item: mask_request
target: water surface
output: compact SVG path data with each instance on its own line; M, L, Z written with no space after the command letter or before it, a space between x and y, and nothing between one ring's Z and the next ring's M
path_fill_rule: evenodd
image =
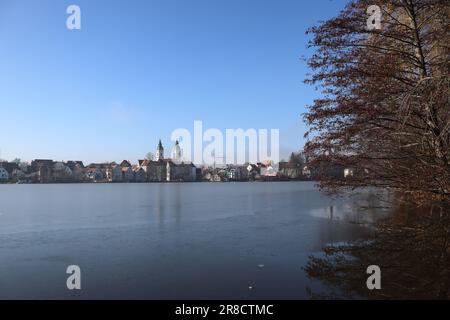
M164 299L307 299L307 286L320 292L321 284L308 279L302 269L309 255L319 251L328 243L346 241L364 237L370 230L365 226L376 219L378 212L358 209L357 204L369 201L365 197L334 200L321 195L311 182L275 182L271 183L191 183L149 184L59 184L37 185L0 185L0 298L44 299L111 298ZM66 287L66 267L73 264L80 266L82 274L82 290L69 292Z

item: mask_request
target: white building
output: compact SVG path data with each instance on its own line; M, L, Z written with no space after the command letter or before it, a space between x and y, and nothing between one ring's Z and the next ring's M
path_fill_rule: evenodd
M182 153L181 149L179 145L179 142L178 139L172 149L171 155L172 157L172 161L176 164L180 164L182 161Z

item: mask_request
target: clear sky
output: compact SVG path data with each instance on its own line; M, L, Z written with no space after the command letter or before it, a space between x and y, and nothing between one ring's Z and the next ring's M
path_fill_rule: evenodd
M304 146L303 134L306 128L300 117L317 94L313 88L302 83L308 71L302 56L308 55L306 28L336 14L345 4L345 0L291 0L125 0L0 0L0 157L10 160L16 157L26 160L45 158L57 160L82 160L86 162L129 159L134 162L150 151L154 152L159 137L170 150L170 133L177 128L193 129L193 120L202 120L204 128L280 129L281 157ZM67 8L71 3L81 7L81 30L66 29Z

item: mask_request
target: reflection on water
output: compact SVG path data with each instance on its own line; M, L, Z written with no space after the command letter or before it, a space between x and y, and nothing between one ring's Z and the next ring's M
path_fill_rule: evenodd
M309 279L302 269L308 262L308 256L330 243L340 243L365 238L372 232L365 225L376 220L384 210L356 209L370 204L379 205L369 192L361 196L334 200L323 196L309 182L275 183L211 183L46 185L0 185L0 257L0 298L83 298L212 299L304 299L309 297L306 288L322 293L326 289L322 282ZM67 264L76 264L82 268L83 279L81 292L68 292L65 288Z
M382 200L388 196L384 193L379 193L365 192L353 195L344 202L336 203L325 207L312 209L310 210L310 214L315 217L324 218L331 220L340 221L366 226L372 226L383 217L387 216L391 209L382 206Z
M320 290L320 292L310 291L311 298L358 298L393 299L450 299L450 219L449 208L444 206L438 206L432 209L428 208L418 209L399 207L394 211L390 217L377 224L375 231L365 240L328 245L324 250L322 255L318 254L311 256L305 270L310 278L319 280L327 286L327 290ZM371 265L378 265L381 269L382 290L368 290L366 284L367 275L366 268Z

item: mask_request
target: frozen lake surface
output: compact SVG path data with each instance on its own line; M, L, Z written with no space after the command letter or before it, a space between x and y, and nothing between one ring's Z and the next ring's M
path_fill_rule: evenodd
M355 203L376 201L367 198L333 200L320 194L311 182L275 182L271 183L190 183L150 184L59 184L37 185L0 185L0 298L47 299L135 298L140 299L308 299L306 287L321 291L321 284L308 279L302 269L309 255L320 251L327 243L345 241L363 237L370 231L361 224L373 221L378 212L357 210ZM66 289L66 267L77 264L81 269L81 291Z

